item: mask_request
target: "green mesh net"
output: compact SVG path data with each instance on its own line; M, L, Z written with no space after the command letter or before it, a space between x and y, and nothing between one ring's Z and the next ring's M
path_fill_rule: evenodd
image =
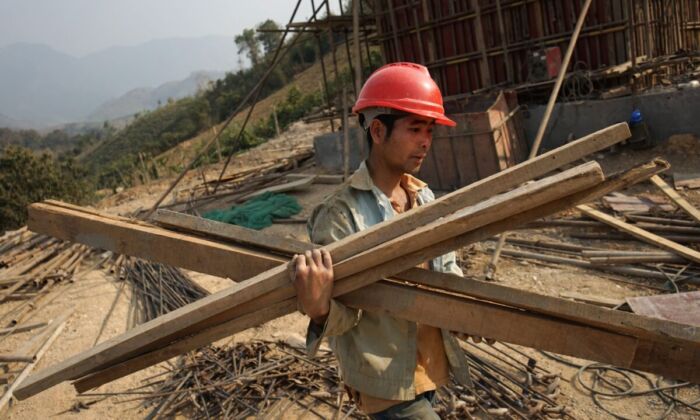
M241 226L253 229L259 230L272 225L274 218L288 218L299 213L302 209L295 198L285 194L266 192L249 200L242 204L225 210L215 210L205 213L203 217L213 220Z

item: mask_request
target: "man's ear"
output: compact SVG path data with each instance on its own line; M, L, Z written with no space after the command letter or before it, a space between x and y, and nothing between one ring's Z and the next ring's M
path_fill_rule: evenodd
M370 124L370 131L374 143L380 143L384 141L386 136L386 127L379 119L374 119Z

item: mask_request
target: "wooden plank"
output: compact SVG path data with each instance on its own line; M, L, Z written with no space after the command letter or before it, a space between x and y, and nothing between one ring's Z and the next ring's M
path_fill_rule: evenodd
M5 335L3 334L9 334L25 332L30 331L34 329L41 328L47 326L50 321L46 322L40 322L32 324L17 325L10 327L0 329L0 334Z
M37 203L30 206L28 224L31 229L48 233L53 236L65 240L82 243L93 247L173 265L236 280L244 280L276 265L276 261L271 259L265 254L237 246L191 236L171 231L141 222L134 222L109 216L97 215L93 212L85 212L44 203Z
M493 283L469 278L462 278L451 274L432 272L425 270L412 269L401 273L400 279L431 288L448 291L540 314L559 318L649 340L662 340L682 344L700 344L700 330L688 328L684 325L636 315L630 313L566 300Z
M673 211L674 207L670 204L666 204L660 196L658 200L654 200L653 197L638 197L618 196L616 197L604 197L602 201L607 206L617 212L650 212L654 210L663 211Z
M339 299L346 305L369 311L384 311L396 317L441 328L518 344L554 352L629 368L653 372L667 377L694 382L700 382L700 346L696 343L684 347L662 342L652 342L583 325L549 318L511 308L498 306L453 295L422 290L401 284L380 282L346 295Z
M575 195L574 201L561 200L555 205L548 204L530 211L525 215L519 215L479 229L454 240L439 244L434 252L440 254L459 246L487 238L500 231L512 229L516 225L545 216L549 212L556 212L576 202L575 200L586 201L598 198L617 188L621 188L647 179L652 175L669 166L655 161L654 163L641 166L623 175L608 181L603 185ZM167 359L178 352L168 353L167 347L175 347L177 343L163 347L156 352L142 354L132 359L122 362L119 367L108 368L88 380L94 386L101 385L100 378L113 378L106 381L114 379L117 372L122 376ZM267 307L288 298L283 289L278 289L254 300L241 305L234 310L241 314L251 312L261 307ZM237 332L235 316L231 315L232 320L225 322L221 326L219 335L197 332L190 338L194 341L197 334L207 334L207 339L211 341L216 340ZM391 269L384 270L381 267L356 274L354 279L378 278L391 276ZM344 284L353 281L353 276L339 281L334 288L334 296L353 289ZM410 259L401 262L405 268L414 266L419 262L431 257L419 252ZM668 333L664 332L664 340L673 337L673 330ZM406 281L407 272L403 272L397 277ZM186 348L179 345L179 352L190 350L197 347ZM258 323L266 322L271 319L257 318ZM157 354L161 354L165 359L158 359ZM390 262L385 264L390 266L397 262ZM599 318L605 320L607 316ZM529 301L527 296L524 301ZM453 282L454 276L450 276Z
M448 214L515 187L527 181L541 176L591 153L608 147L630 137L629 129L626 123L620 123L591 134L571 143L541 155L534 159L509 168L444 196L435 201L400 214L388 221L373 226L367 229L338 241L338 247L343 247L353 241L353 247L348 249L348 255L353 255L413 230L417 226L422 226Z
M651 182L656 186L676 205L688 214L693 219L700 224L700 211L691 204L661 178L658 175L651 178Z
M634 313L649 317L662 319L688 325L692 325L700 327L700 291L651 296L630 297L626 299Z
M560 292L560 297L598 306L609 308L616 308L624 303L624 299L614 299L602 296L598 296L578 293L574 292Z
M302 253L312 247L309 243L247 228L167 210L156 210L151 219L154 223L167 228L173 228L188 233L195 233L215 239L222 239L245 245L249 245L274 252L291 253Z
M692 249L669 240L617 219L611 216L585 205L580 205L576 208L586 215L607 224L620 231L630 235L642 241L677 254L693 262L700 263L700 252L696 251Z
M400 285L391 282L382 281L342 296L340 300L347 305L370 311L387 312L393 316L465 333L483 336L517 344L627 367L632 365L636 348L637 339L623 334L537 314L497 304ZM255 321L270 318L260 312L271 309L267 308L261 311L246 315L246 323L241 320L227 323L181 341L177 344L138 357L89 376L74 383L78 392L83 392L138 370L185 352L189 349L206 344L231 331L239 331L240 327L257 325ZM294 310L296 301L288 298L272 308ZM419 272L424 278L441 274L427 270L413 269L409 272ZM446 274L452 282L460 283L464 280L468 284L477 281ZM585 305L554 298L567 304L589 307ZM497 286L486 282L484 287ZM603 308L595 308L607 312L613 312ZM517 294L522 291L512 289L513 293ZM626 314L630 318L634 318L634 314ZM217 334L215 330L223 331Z
M352 256L404 234L413 231L416 227L423 226L433 221L492 196L509 190L525 182L541 176L590 154L611 146L632 136L626 123L620 123L595 132L559 148L490 176L444 196L432 202L396 216L389 220L342 239L334 244L334 248L338 249L337 261Z
M353 258L340 258L343 240L336 242L326 247L337 262L334 269L337 280L352 276L352 281L338 283L334 292L342 293L404 270L423 261L445 253L442 247L426 249L430 244L450 236L468 232L526 209L538 206L543 201L556 199L600 182L602 177L598 164L590 163L524 186L465 209L451 216L440 219L427 226L414 230L400 239L386 242ZM18 395L29 396L65 379L79 377L110 364L117 363L141 353L155 349L174 340L229 320L239 305L271 292L280 293L283 298L294 297L294 290L288 279L287 265L283 264L231 287L141 325L116 338L108 340L89 350L41 372L33 377L18 391ZM395 258L405 253L414 253L408 257L399 259L392 264L384 264L378 270L379 275L367 276L360 272L389 258ZM450 242L451 249L457 248ZM199 262L206 265L206 259Z
M478 0L471 0L471 8L475 10L475 15L473 19L474 34L477 46L477 50L481 52L481 59L479 63L480 67L481 83L481 88L485 88L491 85L490 67L487 52L487 50L484 39L484 35L480 5Z
M15 390L22 385L24 381L33 369L63 330L66 324L66 319L57 320L56 325L48 327L54 331L48 336L35 355L35 360L23 367L19 374L13 382L6 390L4 394L0 399L0 415L4 412L8 403L14 395Z

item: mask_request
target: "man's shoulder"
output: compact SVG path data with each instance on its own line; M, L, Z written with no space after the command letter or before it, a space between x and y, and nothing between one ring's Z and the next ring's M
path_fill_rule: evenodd
M318 244L326 244L332 242L350 234L356 230L356 226L353 215L353 210L356 206L356 199L354 193L349 185L343 184L340 188L333 193L316 206L308 220L307 228L311 241Z
M349 182L345 181L340 187L327 197L319 204L314 208L310 222L315 223L320 222L319 218L323 218L346 217L351 216L352 211L357 205L357 191L353 189Z

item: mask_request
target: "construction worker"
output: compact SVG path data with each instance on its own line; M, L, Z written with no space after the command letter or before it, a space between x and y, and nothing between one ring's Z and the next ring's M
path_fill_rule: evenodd
M333 278L333 263L327 250L314 250L295 256L292 265L295 270L291 276L295 286L300 307L310 318L307 334L307 350L312 356L317 350L323 337L327 337L339 363L342 379L350 395L365 413L375 419L397 419L401 418L432 419L439 418L432 407L437 389L448 382L450 369L458 382L469 384L466 360L454 338L448 331L395 318L384 313L372 313L347 307L332 298ZM308 229L312 242L325 245L433 200L434 196L426 184L414 177L426 157L432 141L432 131L435 124L455 126L455 122L445 116L441 93L425 67L414 63L392 63L377 69L365 83L353 108L366 132L370 150L368 158L339 190L315 209L309 221ZM425 263L424 268L461 275L453 252Z

